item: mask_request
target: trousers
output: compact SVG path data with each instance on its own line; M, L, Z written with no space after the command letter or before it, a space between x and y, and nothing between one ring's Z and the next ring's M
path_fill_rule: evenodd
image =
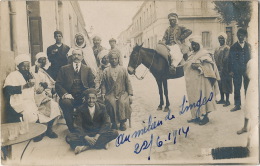
M243 76L243 81L245 93L246 94L247 89L249 82L249 80L247 76L246 77L246 72L242 72L244 73L234 73L233 79L234 89L234 97L235 105L237 106L241 106L241 96L240 92L242 85L242 78Z

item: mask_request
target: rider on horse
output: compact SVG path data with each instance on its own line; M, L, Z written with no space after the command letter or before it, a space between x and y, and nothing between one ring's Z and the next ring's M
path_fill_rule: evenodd
M170 58L170 69L175 69L181 61L183 57L183 55L188 53L189 51L189 47L184 44L185 39L192 34L192 31L191 30L184 27L178 25L178 15L175 13L170 13L168 16L168 17L170 24L170 25L165 32L164 37L163 35L162 43L168 46L170 55L169 60Z

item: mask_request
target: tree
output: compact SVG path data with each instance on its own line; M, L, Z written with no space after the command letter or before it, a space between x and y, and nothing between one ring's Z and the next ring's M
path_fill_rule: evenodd
M236 21L238 27L241 27L247 29L248 27L248 25L251 19L252 9L252 5L251 1L214 1L215 6L214 10L216 10L221 16L220 20L224 23L229 24L233 21Z

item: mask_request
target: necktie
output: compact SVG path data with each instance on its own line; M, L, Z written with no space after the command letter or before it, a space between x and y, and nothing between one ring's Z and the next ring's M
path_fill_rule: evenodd
M78 72L78 64L76 62L76 67L75 70L77 74Z

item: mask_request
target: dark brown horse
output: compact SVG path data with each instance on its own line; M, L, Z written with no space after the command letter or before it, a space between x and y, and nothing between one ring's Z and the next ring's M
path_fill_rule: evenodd
M164 105L163 92L163 87L164 89L164 93L166 101L166 106L165 104L164 112L168 112L169 110L170 103L168 97L168 88L167 79L169 79L169 74L168 76L169 70L169 66L167 60L165 59L153 49L143 48L142 45L136 45L133 49L133 50L131 54L128 66L128 72L130 75L135 74L135 71L137 67L141 64L142 64L148 68L156 80L158 86L160 98L160 103L157 109L158 110L162 110L162 106ZM178 77L171 77L173 78L177 78L183 76L183 70L181 75L180 73ZM140 79L143 79L144 75L143 77Z

